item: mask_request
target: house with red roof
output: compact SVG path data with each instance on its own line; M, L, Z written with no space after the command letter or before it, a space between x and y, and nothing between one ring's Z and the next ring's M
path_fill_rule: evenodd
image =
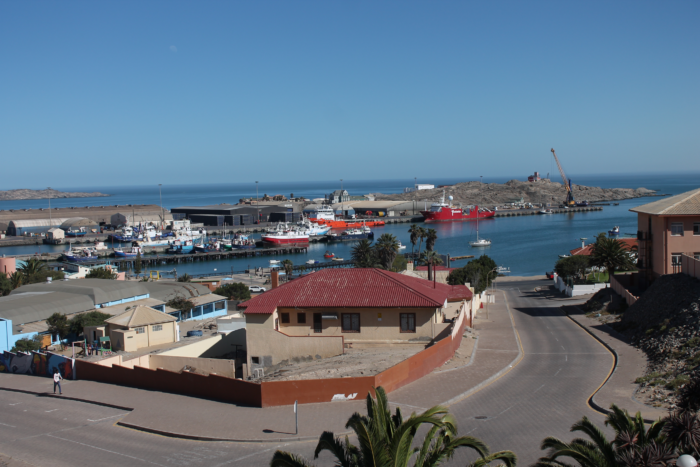
M591 256L592 254L593 247L595 243L590 244L570 250L570 255L576 255ZM626 249L632 251L633 247L636 248L638 243L637 238L620 238L616 240Z
M341 354L346 345L409 344L425 345L435 340L449 325L451 320L469 312L472 293L467 286L453 286L378 269L349 268L345 269L325 269L307 275L270 290L239 305L246 312L246 338L249 375L257 369L270 367L286 360L323 358Z

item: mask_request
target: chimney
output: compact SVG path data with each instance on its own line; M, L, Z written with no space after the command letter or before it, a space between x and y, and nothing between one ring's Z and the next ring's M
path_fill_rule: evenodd
M279 285L279 276L278 271L277 269L273 269L270 274L271 274L271 289L277 288Z
M433 278L433 273L432 264L428 263L428 280L432 280Z
M413 261L409 261L408 263L407 261L407 270L408 272L412 272L414 269L414 265Z

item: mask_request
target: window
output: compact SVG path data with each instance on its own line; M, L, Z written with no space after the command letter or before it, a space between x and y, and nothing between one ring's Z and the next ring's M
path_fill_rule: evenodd
M226 305L225 301L219 301L214 304L215 308L215 310L219 311L220 310L224 310L226 307Z
M138 327L134 329L136 333L137 334L141 334L145 333L145 328L143 327Z
M693 235L697 236L700 235L700 223L694 223L693 226Z
M210 304L203 305L203 314L207 314L212 312L214 311L214 307L212 303L208 303Z
M297 313L297 322L300 324L305 324L306 322L306 313Z
M681 253L672 253L671 258L672 265L680 265L681 263Z
M700 252L697 252L693 254L694 258L694 259L699 260L700 260Z
M288 313L281 313L281 320L282 324L289 324L290 322L290 314Z
M671 226L671 235L674 236L683 236L684 234L683 227L683 223L672 223Z
M161 324L157 325L152 325L152 331L162 331L163 328Z
M409 332L416 333L415 324L415 313L400 313L400 320L401 332Z
M341 315L342 319L342 332L360 332L360 313L347 313Z
M254 364L260 364L260 358L258 357L251 357L251 363Z

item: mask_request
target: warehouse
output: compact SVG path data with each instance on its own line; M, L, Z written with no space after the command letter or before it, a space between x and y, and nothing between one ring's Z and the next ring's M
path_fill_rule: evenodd
M51 219L40 219L18 220L11 220L8 225L7 230L7 234L10 236L28 236L46 234L51 228L59 228L64 222L70 220L67 218L53 218Z
M282 213L285 218L287 217L284 213L296 214L294 205L290 203L289 205L264 204L256 205L245 204L243 205L236 205L224 204L204 206L185 206L171 209L174 218L180 218L184 216L189 219L194 223L201 223L206 226L241 225L247 225L255 223L255 219L259 216L261 222L275 221L274 218L281 218L278 213Z

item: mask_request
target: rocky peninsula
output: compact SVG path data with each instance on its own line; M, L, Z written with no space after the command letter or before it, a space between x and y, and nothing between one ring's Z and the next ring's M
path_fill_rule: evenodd
M100 197L108 197L112 195L95 192L90 193L78 192L63 192L51 189L38 190L24 189L16 189L14 190L0 191L0 201L17 200L29 200L54 198L77 198Z
M560 204L566 199L566 190L563 184L546 180L541 180L534 182L527 182L512 180L504 184L492 183L481 183L477 181L467 182L433 189L414 192L395 194L388 194L374 193L376 200L434 201L440 198L444 190L446 197L453 196L455 202L464 205L477 205L487 207L500 206L508 203L519 202L521 198L526 203L545 203ZM623 188L616 188L608 189L578 185L572 185L575 200L580 201L598 202L622 200L651 196L660 196L655 191L644 188L631 189Z

